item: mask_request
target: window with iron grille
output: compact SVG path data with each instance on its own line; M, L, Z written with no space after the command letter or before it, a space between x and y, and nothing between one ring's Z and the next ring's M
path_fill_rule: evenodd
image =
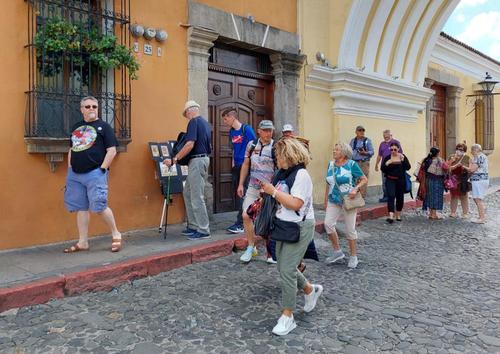
M99 117L112 126L121 145L126 146L131 137L131 121L130 73L126 65L116 68L103 66L102 62L111 60L105 52L95 56L86 48L93 48L97 50L96 46L104 46L103 38L122 48L129 48L130 42L128 29L130 20L130 0L27 0L29 9L28 14L29 86L27 93L27 101L25 125L25 139L29 145L53 145L54 141L65 141L69 138L71 127L83 118L80 109L80 101L82 97L90 95L99 99ZM67 150L68 144L61 144L61 149L48 148L34 149L30 152L62 152L62 146ZM102 40L94 43L94 37Z
M475 101L475 133L476 143L480 144L485 152L490 152L494 150L494 96L490 95L485 95Z

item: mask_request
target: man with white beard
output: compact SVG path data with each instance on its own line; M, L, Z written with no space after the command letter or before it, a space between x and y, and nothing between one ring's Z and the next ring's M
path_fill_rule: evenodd
M116 154L118 143L112 126L98 118L98 102L96 98L89 96L83 98L80 103L80 109L83 115L83 120L75 124L71 130L71 147L68 153L68 171L64 196L65 205L68 211L77 213L77 224L79 235L79 241L71 247L65 249L64 253L72 253L89 250L88 238L89 212L100 214L107 225L110 229L112 236L111 252L119 252L122 247L122 237L117 228L112 210L108 206L108 186L109 168Z

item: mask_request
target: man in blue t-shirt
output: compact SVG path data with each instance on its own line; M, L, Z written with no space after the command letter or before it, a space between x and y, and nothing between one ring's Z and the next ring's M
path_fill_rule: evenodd
M193 100L186 102L183 114L189 121L185 138L186 143L182 149L171 159L164 160L164 164L170 166L186 156L189 156L188 174L184 188L183 193L187 216L187 227L181 234L188 236L190 240L196 240L210 237L209 221L208 214L204 197L204 189L206 180L208 175L209 159L211 152L211 127L207 120L200 115L200 105Z
M235 196L236 206L238 210L237 219L235 223L227 229L228 232L235 233L244 233L242 214L242 210L243 198L240 198L236 192L239 183L241 167L244 161L246 148L249 142L255 140L256 136L251 126L250 125L241 123L238 119L236 109L231 107L222 112L222 116L224 124L231 128L230 129L229 133L233 150L232 167L232 184L233 192ZM244 186L246 191L248 184L248 177Z

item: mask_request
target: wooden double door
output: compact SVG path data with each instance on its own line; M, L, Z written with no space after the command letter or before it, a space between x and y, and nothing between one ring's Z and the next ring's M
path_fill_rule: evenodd
M447 158L446 145L446 87L441 85L434 84L430 87L436 92L431 101L429 127L429 131L430 147L434 146L439 148L441 157Z
M209 71L208 84L208 100L209 120L213 128L213 150L210 168L210 173L214 191L214 212L218 213L236 210L231 174L232 164L232 147L229 135L229 127L224 124L221 114L224 110L230 107L236 108L240 122L251 125L255 132L260 121L264 119L273 120L273 92L274 84L272 80L259 79L228 73L213 71Z

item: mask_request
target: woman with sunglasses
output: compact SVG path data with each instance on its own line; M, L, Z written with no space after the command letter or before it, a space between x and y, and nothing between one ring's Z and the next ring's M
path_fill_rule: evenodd
M449 218L458 218L457 212L458 204L459 200L462 208L462 218L468 218L469 214L469 210L468 195L470 183L468 181L468 171L463 167L468 167L470 161L469 156L466 155L467 147L464 142L456 145L455 155L450 156L447 162L449 168L449 172L452 177L456 179L457 183L455 188L450 189L450 210Z
M406 187L406 173L411 167L409 160L405 155L399 152L400 149L398 143L391 143L390 148L390 155L386 156L382 162L381 169L386 176L386 180L385 185L388 199L387 200L387 205L389 216L386 221L391 224L394 222L394 217L397 221L401 221L401 213L404 203L404 195ZM394 204L396 201L396 207Z
M428 155L423 160L421 165L425 174L425 191L424 206L429 209L429 214L428 218L431 220L438 220L443 218L437 215L437 211L443 209L444 196L444 178L449 165L439 156L440 149L436 147L432 147Z

